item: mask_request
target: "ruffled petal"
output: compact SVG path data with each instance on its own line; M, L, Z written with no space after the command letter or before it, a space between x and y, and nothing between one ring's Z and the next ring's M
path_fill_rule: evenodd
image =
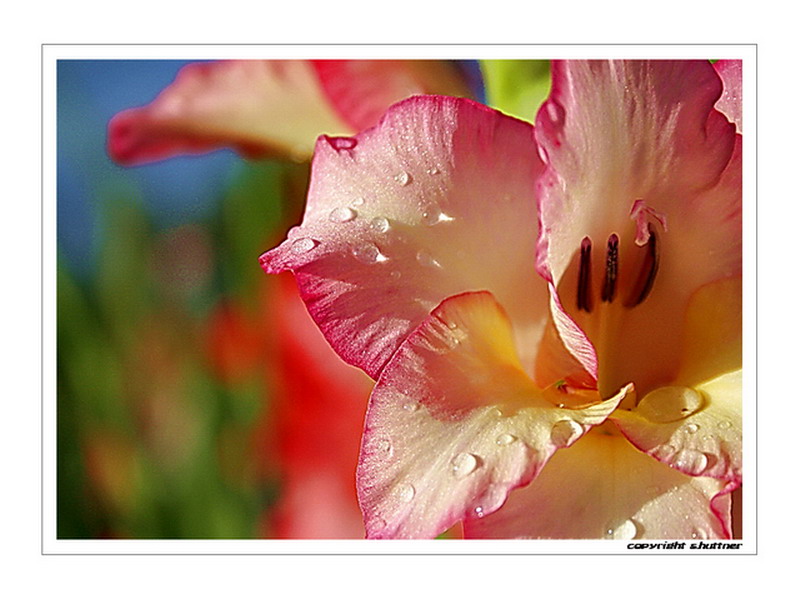
M376 125L388 106L413 95L443 95L465 97L471 96L465 79L454 62L434 60L314 60L314 64L323 90L339 116L356 132Z
M641 399L633 410L618 410L611 417L626 437L639 449L660 461L688 475L711 477L740 485L742 478L742 391L741 370L718 377L695 387L671 386L656 389Z
M690 477L666 466L638 451L623 437L607 425L593 430L571 447L555 454L533 483L512 493L503 509L484 519L465 523L464 536L470 538L597 539L707 539L728 538L730 530L729 503L726 497L718 496L723 488L723 482L709 477Z
M553 93L538 114L536 135L547 168L537 184L540 210L539 272L555 283L563 312L574 321L574 330L585 332L597 351L599 390L606 394L633 380L640 394L671 381L678 367L686 303L693 292L707 283L741 274L741 140L730 123L713 107L723 89L719 78L708 61L571 61L554 63ZM593 310L579 310L578 294L581 248L587 239L593 246L587 295ZM615 296L608 302L602 301L608 249L613 245L617 254ZM565 339L577 357L584 350ZM576 335L580 346L587 342Z
M320 138L314 158L308 202L302 225L291 230L286 241L260 258L266 272L294 271L311 314L340 356L375 377L402 341L442 299L460 292L483 289L491 291L508 312L526 370L533 370L534 354L547 317L547 286L535 273L536 211L533 193L541 165L536 158L532 126L469 100L436 96L419 96L392 106L378 126L353 138Z
M736 124L737 132L742 133L742 60L719 60L713 66L721 78L723 83L723 91L721 96L716 105L717 110L723 113L732 122Z
M540 390L524 372L514 347L510 321L491 294L484 292L466 293L444 301L402 345L380 376L370 401L357 476L359 498L369 538L431 538L461 520L480 519L500 508L510 490L531 481L557 449L570 446L592 426L601 423L631 389L625 389L609 400L601 401L597 392L563 392L556 389ZM580 405L573 408L553 402L560 399Z
M280 61L233 60L188 65L181 70L175 80L149 105L124 111L115 116L109 124L108 152L116 162L126 165L138 164L162 159L179 154L198 154L224 147L231 147L249 158L278 153L303 158L310 156L319 133L346 134L354 131L336 115L322 91L311 62L294 60Z

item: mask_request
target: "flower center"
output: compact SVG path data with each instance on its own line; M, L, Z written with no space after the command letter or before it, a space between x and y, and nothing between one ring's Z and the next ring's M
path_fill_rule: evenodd
M618 285L626 292L622 301L624 307L633 308L644 302L651 292L658 272L659 260L659 246L658 237L651 224L647 225L649 235L639 266L635 271L636 276L628 281L619 282L619 237L615 232L609 236L607 242L604 281L599 295L603 303L613 303L617 297ZM581 242L577 292L577 309L591 314L594 307L594 299L592 287L591 264L592 240L587 236Z

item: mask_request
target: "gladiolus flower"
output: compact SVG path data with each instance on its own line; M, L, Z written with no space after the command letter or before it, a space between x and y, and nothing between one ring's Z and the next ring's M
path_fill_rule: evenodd
M108 151L113 160L124 165L140 164L180 154L202 153L228 146L246 157L285 155L301 160L310 156L314 141L320 133L351 133L373 125L389 105L412 94L437 93L469 96L464 79L454 64L443 61L343 60L231 60L186 65L174 81L148 106L122 111L109 124Z
M376 379L365 423L357 481L368 537L433 537L462 520L466 537L619 538L730 537L729 492L741 485L741 136L715 105L724 90L714 67L702 61L592 62L555 62L551 95L532 126L467 100L433 96L411 98L392 107L377 126L350 138L322 136L317 142L305 217L284 243L261 257L266 272L293 271L312 317L338 354Z

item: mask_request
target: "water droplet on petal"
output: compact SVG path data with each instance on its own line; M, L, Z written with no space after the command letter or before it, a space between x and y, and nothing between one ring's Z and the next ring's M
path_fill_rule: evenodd
M341 207L332 210L329 215L329 221L336 223L343 223L351 221L355 219L358 213L353 209L348 207Z
M607 539L629 540L635 538L641 534L639 525L631 519L627 519L619 525L608 527L605 532L604 537Z
M442 223L452 222L456 219L436 208L432 208L424 211L422 214L422 219L425 224L429 226L433 226Z
M415 495L416 491L413 485L407 484L402 484L395 489L396 496L403 502L410 502Z
M733 426L732 422L728 421L724 421L720 423L719 424L719 428L723 430L729 429Z
M650 421L658 423L666 423L680 420L696 413L702 408L704 403L702 394L691 388L679 386L666 386L655 390L649 393L642 399L637 408L638 412Z
M416 257L417 260L420 265L426 267L436 267L441 268L441 264L436 260L432 257L430 253L423 249L418 251Z
M709 459L704 453L690 449L683 449L675 455L674 463L674 467L690 475L698 475L707 469L709 463Z
M390 277L394 279L398 279L402 276L401 275L400 271L393 271L390 273Z
M372 243L366 243L355 247L352 249L352 253L355 258L361 262L367 264L371 264L384 262L388 260L386 256L382 254L378 247Z
M655 457L662 461L670 459L676 452L677 450L674 446L666 444L656 448L654 453Z
M352 201L352 206L361 206L365 203L365 199L363 197L359 197Z
M387 232L390 228L390 223L386 218L382 217L375 217L370 222L370 226L372 230L379 233L383 233Z
M432 167L428 169L427 168L426 172L431 175L437 175L441 172L440 171L437 167Z
M318 245L317 241L310 238L304 237L305 238L300 238L294 241L291 246L292 253L300 254L308 252L313 249Z
M691 538L694 539L707 539L706 533L698 529L694 529L691 534Z
M408 412L412 413L417 411L419 407L419 403L415 402L407 402L403 404L403 409Z
M476 506L473 511L475 515L479 518L482 518L486 515L484 515L484 510L482 506Z
M355 148L359 140L349 137L333 137L329 138L331 145L337 150L349 150Z
M395 174L394 180L402 186L406 186L410 183L412 179L410 174L404 171L402 171L396 175Z
M511 443L516 440L516 437L508 433L504 433L499 435L496 439L496 444L500 446L505 446Z
M561 105L556 102L551 101L547 103L547 112L549 117L552 122L556 124L560 123L563 119L564 115L564 109Z
M694 423L691 423L686 425L685 429L687 433L692 434L694 434L699 430L700 426Z
M564 419L555 423L551 431L551 440L554 445L558 447L567 447L573 444L584 432L582 426L574 420L568 419Z
M378 441L377 446L380 452L390 457L393 453L393 447L390 438L382 438Z
M474 454L463 452L455 456L451 462L452 471L454 476L458 479L462 479L472 473L478 466L478 460Z

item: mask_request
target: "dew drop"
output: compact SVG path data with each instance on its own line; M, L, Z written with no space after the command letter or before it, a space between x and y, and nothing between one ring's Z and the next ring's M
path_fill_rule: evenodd
M565 419L555 423L551 431L551 442L558 447L567 447L573 444L584 432L582 426L575 421L570 419Z
M317 241L310 238L303 237L296 240L292 243L291 248L292 252L298 254L302 254L308 252L313 249L318 245Z
M604 538L609 539L628 540L636 538L640 533L640 528L634 520L628 519L615 527L608 527L605 531Z
M359 140L349 137L334 137L329 139L331 144L336 150L349 150L355 148Z
M667 423L677 421L695 414L703 407L703 395L692 388L677 386L667 386L652 391L642 399L637 408L640 414L652 422L661 423Z
M355 258L361 262L367 264L372 264L384 262L388 260L388 258L380 252L379 248L374 243L367 243L357 246L352 249L352 253Z
M726 430L731 428L733 424L729 421L724 421L720 423L719 424L719 429Z
M399 172L394 178L396 182L403 186L408 185L411 181L411 175L404 171Z
M655 452L656 457L661 460L667 460L671 458L677 451L675 447L671 445L665 444L657 448Z
M434 208L423 211L422 215L422 219L425 224L429 226L433 226L442 223L453 222L455 218L437 209Z
M403 409L408 412L412 413L417 411L419 408L419 404L416 402L407 402L403 404Z
M512 434L504 433L499 435L496 439L496 444L500 446L505 446L510 444L517 439Z
M432 167L428 169L427 168L426 172L431 175L437 175L441 172L440 171L437 167Z
M456 479L462 479L475 471L478 466L478 460L474 454L463 452L455 456L451 462L452 472Z
M674 463L674 467L690 475L698 475L707 469L709 464L709 460L705 453L690 449L683 449L675 456Z
M383 233L387 232L390 228L390 223L386 218L382 217L374 217L370 222L370 226L372 230L379 233Z
M354 199L352 203L351 202L352 206L360 206L364 205L365 201L366 200L362 197L357 197L359 198Z
M694 539L706 539L706 534L702 531L698 529L694 529L691 534L691 538Z
M390 277L396 280L397 278L398 280L401 276L401 272L399 271L393 271L390 273Z
M357 213L354 209L347 207L341 207L332 210L329 215L329 221L336 223L344 223L349 222L353 220L357 217Z
M417 252L416 257L417 261L421 266L426 267L436 267L441 268L441 264L435 259L431 255L428 251L422 249Z
M503 416L503 413L501 409L495 407L491 409L490 414L492 416L496 418L499 418Z
M482 518L485 516L484 513L484 508L481 506L476 506L474 509L474 513L478 518Z
M395 489L396 496L403 502L410 502L415 495L416 491L413 485L407 484L402 484Z
M381 438L378 442L377 446L378 446L379 451L386 455L391 456L393 453L393 448L390 438Z
M685 429L687 433L691 434L695 434L699 430L700 426L694 423L691 423L686 425Z

